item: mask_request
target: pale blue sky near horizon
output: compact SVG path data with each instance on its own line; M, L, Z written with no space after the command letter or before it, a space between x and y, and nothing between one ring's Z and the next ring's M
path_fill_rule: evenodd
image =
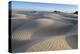
M32 2L26 2L16 1L12 1L12 9L15 10L20 10L33 11L55 11L53 10L62 11L70 12L68 11L72 12L78 10L78 6L77 5L65 4L61 4L49 3L44 3Z

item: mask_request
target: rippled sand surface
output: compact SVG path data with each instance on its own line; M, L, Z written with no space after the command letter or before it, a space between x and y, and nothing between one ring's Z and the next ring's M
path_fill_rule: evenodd
M47 51L62 50L73 49L77 49L78 47L78 33L77 35L78 31L78 25L77 20L78 22L78 16L75 14L61 13L57 14L59 13L51 13L40 15L36 14L32 15L22 14L17 13L13 13L12 15L11 22L11 42L12 52L30 52L43 51Z

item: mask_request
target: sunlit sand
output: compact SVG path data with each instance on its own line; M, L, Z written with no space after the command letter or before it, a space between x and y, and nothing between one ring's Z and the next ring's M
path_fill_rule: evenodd
M12 28L11 26L12 32L12 37L11 35L12 43L12 48L13 52L30 52L34 51L32 52L37 51L47 51L60 50L75 49L77 48L77 23L73 23L73 22L77 22L77 18L71 18L73 17L69 18L61 15L59 17L59 14L51 13L54 15L50 16L44 16L36 18L34 15L30 15L30 17L27 16L27 14L19 14L15 13L17 14L13 14L17 16L15 16L11 18L12 22ZM73 13L71 16L73 15L75 16ZM14 18L16 19L13 19Z

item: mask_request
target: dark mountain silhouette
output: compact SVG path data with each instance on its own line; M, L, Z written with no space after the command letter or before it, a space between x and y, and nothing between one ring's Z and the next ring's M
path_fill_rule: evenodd
M76 11L72 14L78 14L78 11Z
M60 13L60 11L55 11L57 10L53 11L53 13Z

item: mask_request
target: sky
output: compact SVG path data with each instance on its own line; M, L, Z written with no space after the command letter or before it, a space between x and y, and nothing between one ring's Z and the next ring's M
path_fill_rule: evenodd
M12 1L12 10L18 10L31 11L51 11L58 10L56 11L61 11L65 12L63 11L69 12L73 12L77 10L78 10L78 6L76 5L66 4L62 4L48 3L42 3L30 2L26 2L16 1Z

